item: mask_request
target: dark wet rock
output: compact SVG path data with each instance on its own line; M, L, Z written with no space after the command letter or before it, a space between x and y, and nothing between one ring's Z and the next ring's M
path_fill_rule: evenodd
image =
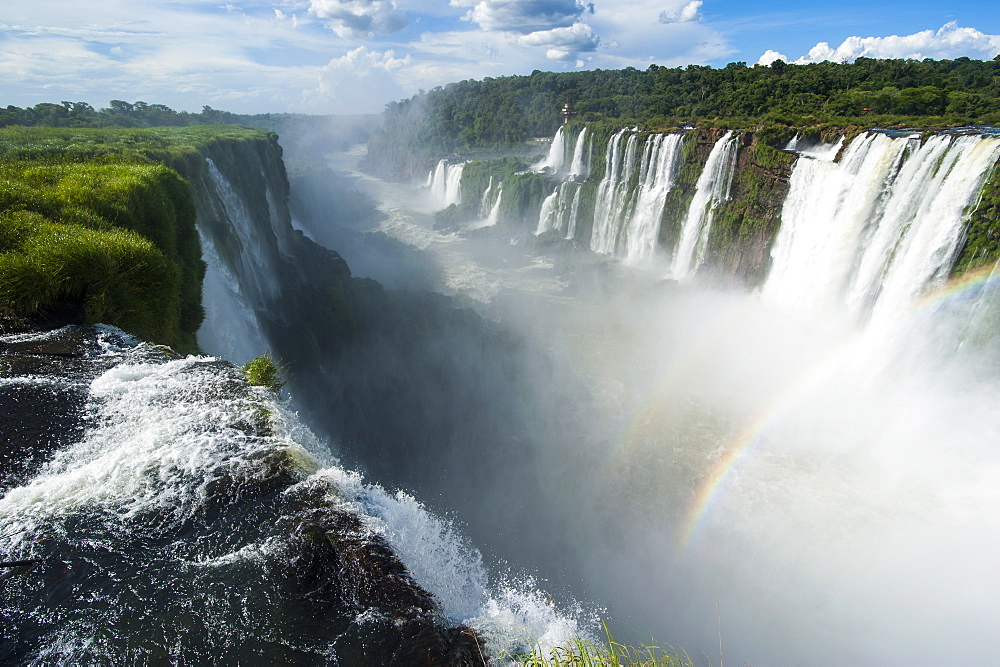
M297 444L275 441L269 404L259 390L248 385L237 368L225 361L206 360L178 366L176 373L185 377L183 388L159 399L167 408L187 402L234 402L232 418L191 425L210 437L237 432L232 449L192 474L190 504L182 506L152 504L123 514L118 507L94 508L67 516L60 528L9 557L38 559L38 564L0 573L0 662L34 662L65 622L89 622L96 612L110 619L110 630L94 628L94 646L72 654L84 662L127 656L151 663L222 661L247 664L484 665L482 645L473 629L449 623L434 596L417 584L387 542L318 475L316 461ZM0 337L0 477L5 489L29 479L54 452L84 439L87 428L97 426L89 393L92 380L120 363L163 363L176 356L169 349L143 344L107 327L70 327L44 332L25 332Z
M79 440L83 436L84 409L90 382L118 361L104 358L98 338L99 330L93 327L70 326L51 331L25 332L0 337L0 434L0 488L6 488L30 475L56 450Z
M351 511L325 507L301 512L289 522L294 539L291 546L299 551L291 558L292 576L289 583L300 592L293 594L314 609L317 618L323 618L338 636L337 655L344 664L467 665L484 664L484 650L476 633L466 626L447 627L433 596L416 584L402 563L384 540L365 526L359 516Z

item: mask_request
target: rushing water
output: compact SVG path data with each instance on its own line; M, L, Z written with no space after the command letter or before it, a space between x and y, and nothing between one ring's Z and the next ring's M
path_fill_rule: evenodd
M993 569L1000 552L1000 522L994 510L1000 495L1000 428L996 282L988 271L943 288L939 279L961 230L953 217L967 211L997 150L997 139L945 136L924 143L877 134L856 138L835 162L840 145L803 146L794 171L770 278L759 295L660 282L656 274L588 261L586 253L506 255L494 241L431 234L420 213L395 207L396 187L370 182L391 214L381 230L421 247L448 277L440 289L471 297L481 311L523 334L527 345L552 361L534 376L533 471L545 495L512 495L512 508L537 501L535 519L490 543L485 538L505 509L465 494L455 509L488 551L535 569L552 585L604 609L620 639L679 644L700 661L776 664L989 663L993 657L991 621L1000 611L1000 582ZM594 249L610 252L627 221L629 170L645 161L646 145L625 130L611 140L598 214L615 226L595 231ZM448 504L450 483L432 479L436 467L458 476L470 464L429 453L407 483ZM874 298L850 300L873 242L895 228ZM524 470L511 464L482 481L481 497L494 498L491 487L522 489ZM945 243L905 238L932 222L937 230L926 239L952 235ZM904 225L893 211L914 197ZM892 317L878 315L883 294L901 294L885 304Z
M4 659L24 663L137 662L204 662L221 658L255 662L324 661L339 655L368 655L371 661L393 643L393 628L421 620L408 610L386 605L364 591L392 585L386 573L376 569L372 582L365 579L363 559L358 565L312 555L309 526L357 525L335 533L338 540L355 540L352 554L387 542L402 559L415 582L433 595L448 623L473 625L494 655L518 654L533 646L562 643L586 629L571 616L557 611L529 580L489 579L480 557L449 522L434 515L408 493L387 491L340 467L329 451L270 391L247 388L236 368L208 356L170 360L156 348L135 341L108 327L98 332L93 362L113 366L90 383L87 411L89 426L80 442L58 452L29 483L9 489L0 500L0 561L38 561L33 570L3 575ZM31 336L3 337L0 343L31 343ZM338 567L346 568L351 578L338 582ZM36 335L39 342L61 333Z
M673 186L678 164L683 134L654 134L647 137L640 148L639 133L623 129L613 137L607 151L605 176L599 184L590 247L597 252L623 258L627 263L638 264L651 257L656 246L665 198ZM641 159L637 159L637 152L641 149Z
M435 267L436 286L520 337L525 386L492 394L499 415L523 417L525 438L504 452L428 448L417 456L383 451L398 475L380 487L343 468L301 422L264 391L244 390L233 369L207 357L151 361L148 351L108 339L101 352L121 359L90 385L91 429L29 482L0 498L0 541L6 558L48 558L38 577L7 578L2 598L5 618L16 618L21 662L203 661L223 653L245 661L327 658L354 640L341 626L320 624L309 599L288 577L303 542L302 513L346 511L359 518L362 542L386 541L399 553L415 580L436 597L449 621L475 626L495 653L519 650L536 638L547 646L593 629L592 616L604 616L619 639L682 646L700 663L811 664L987 664L994 660L993 621L1000 613L1000 516L999 336L1000 291L990 271L942 287L966 211L1000 146L1000 138L941 137L923 143L876 134L857 138L845 148L805 146L794 170L770 277L759 295L660 280L660 275L584 251L542 254L515 239L436 232L431 214L444 200L416 187L385 183L354 173L385 216L371 230L395 238ZM601 253L640 258L653 229L636 226L640 182L666 192L675 134L640 138L627 130L614 136L598 200L610 227L594 233ZM379 615L359 609L347 627L379 622ZM336 155L333 166L350 171L358 155ZM498 576L505 568L539 577ZM723 194L718 177L704 190ZM463 418L440 405L440 418ZM563 604L580 599L588 613Z
M738 142L738 138L733 131L727 131L714 145L698 181L686 218L682 224L680 238L675 249L670 270L672 277L679 279L688 278L704 261L715 208L729 197L729 192L734 172Z

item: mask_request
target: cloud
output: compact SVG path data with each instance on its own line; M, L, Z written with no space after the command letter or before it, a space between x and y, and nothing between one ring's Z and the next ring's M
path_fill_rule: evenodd
M703 3L702 0L690 0L688 3L677 9L672 11L663 11L659 14L658 21L663 24L676 23L683 23L701 20L702 17L699 11Z
M780 52L774 51L769 49L759 58L756 64L767 66L777 60L781 60L788 63L788 57Z
M593 4L585 5L578 0L481 0L476 3L465 0L451 0L451 5L458 7L472 7L463 19L475 23L485 30L527 34L559 28L568 28L577 23L585 14L594 12Z
M381 52L360 46L329 62L318 70L316 86L304 92L303 99L305 106L318 112L331 113L370 113L380 111L386 100L401 97L407 92L399 82L399 72L411 63L411 56L398 57L392 49Z
M600 39L589 25L582 23L576 23L569 27L564 27L543 31L538 31L519 37L518 42L524 46L547 46L546 57L550 59L565 62L578 60L578 53L595 51L600 43Z
M926 58L951 59L963 56L990 60L1000 52L1000 35L989 35L972 28L961 28L953 20L936 31L928 30L905 36L869 37L848 37L837 48L833 48L826 42L820 42L795 62L799 64L824 61L843 62L852 62L859 57L915 59L920 60Z
M397 10L394 0L309 0L308 12L328 21L330 28L339 36L345 39L359 39L379 34L391 34L407 27L408 21L405 14Z

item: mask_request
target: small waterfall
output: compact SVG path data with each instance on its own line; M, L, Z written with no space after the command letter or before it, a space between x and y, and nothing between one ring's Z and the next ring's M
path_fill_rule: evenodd
M570 210L569 222L565 239L574 239L576 235L580 202L580 197L583 189L578 187L574 196L573 199Z
M683 134L654 134L646 138L638 171L635 170L638 145L638 133L624 129L612 137L607 154L605 175L598 187L591 247L594 251L619 257L630 263L638 263L652 256L656 243L666 196L673 186L678 166ZM625 133L629 133L624 152L620 149Z
M479 215L479 222L470 227L472 229L491 226L495 226L498 223L500 207L502 198L502 191L503 181L496 183L491 175L489 183L480 200Z
M637 135L634 131L622 129L611 138L606 155L605 175L598 186L591 246L594 251L605 254L614 254L616 249L625 218L630 183L635 165L635 150ZM621 145L623 138L628 135L624 152Z
M553 228L558 224L557 211L557 202L561 187L556 189L544 199L540 208L539 218L535 234L539 235Z
M465 164L464 162L457 164L450 164L447 159L441 159L433 170L428 174L427 185L430 190L434 205L440 208L446 208L452 204L461 204L461 179Z
M831 150L814 160L804 155L793 168L788 195L782 211L782 225L772 250L773 266L763 290L764 298L797 309L807 304L820 312L843 308L857 318L885 319L903 311L931 285L943 281L950 270L969 213L1000 154L1000 138L975 135L968 136L936 135L921 144L918 137L891 137L883 133L871 133L854 139L837 162L830 160Z
M532 171L541 172L547 169L554 173L559 173L563 167L565 159L566 146L564 128L560 127L554 136L547 155L544 159L532 166Z
M585 126L580 132L577 138L572 158L569 177L573 179L585 179L589 176L591 148L586 139L587 129Z
M580 188L576 182L568 181L562 183L543 201L536 230L536 235L552 230L557 231L568 239L573 236L567 231L571 228L575 231L576 222L575 217L578 209Z
M681 228L680 238L674 253L670 272L673 278L678 279L686 278L693 274L704 261L710 231L715 209L722 202L728 199L736 162L738 138L730 129L714 145L696 185L696 190Z
M268 300L278 297L278 288L271 276L276 262L276 243L268 243L269 229L258 231L246 204L229 181L209 157L207 163L208 183L214 190L210 223L198 225L206 268L202 300L205 311L205 319L198 333L199 346L208 352L234 360L247 360L268 349L257 312Z

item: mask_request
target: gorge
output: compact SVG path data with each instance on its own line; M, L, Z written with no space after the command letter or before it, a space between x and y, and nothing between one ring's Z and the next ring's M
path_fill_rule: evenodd
M700 664L719 661L719 623L728 660L762 663L980 662L988 657L1000 528L992 510L997 484L997 294L994 273L1000 138L990 129L938 133L787 130L783 135L721 127L657 132L579 124L557 132L548 150L466 161L451 155L413 183L378 180L358 168L359 147L317 152L293 135L216 143L197 158L172 164L192 185L205 270L201 350L240 363L266 350L289 365L290 401L310 430L273 398L238 387L231 370L221 370L222 388L202 374L219 363L203 358L149 360L160 354L103 328L89 346L125 360L87 380L87 408L101 425L69 436L51 462L10 484L1 503L5 559L52 558L38 571L5 579L4 614L33 639L3 645L7 656L24 661L146 656L193 660L219 650L232 657L315 660L389 644L388 656L443 616L440 655L473 662L478 646L460 628L472 627L494 659L594 631L594 616L606 617L618 639L675 643ZM306 548L330 523L351 524L345 507L372 533L394 549L416 583L437 600L437 610L413 587L414 612L393 629L377 605L298 630L283 593L322 580L288 581L283 565L322 562ZM118 587L153 561L164 579ZM137 409L163 438L126 431ZM28 372L5 375L6 385L45 385L48 381ZM3 338L4 347L45 344L47 333ZM237 606L224 603L233 588L245 595ZM204 431L190 426L200 412L209 415ZM77 601L72 609L49 603L60 596ZM187 613L184 633L168 619Z

